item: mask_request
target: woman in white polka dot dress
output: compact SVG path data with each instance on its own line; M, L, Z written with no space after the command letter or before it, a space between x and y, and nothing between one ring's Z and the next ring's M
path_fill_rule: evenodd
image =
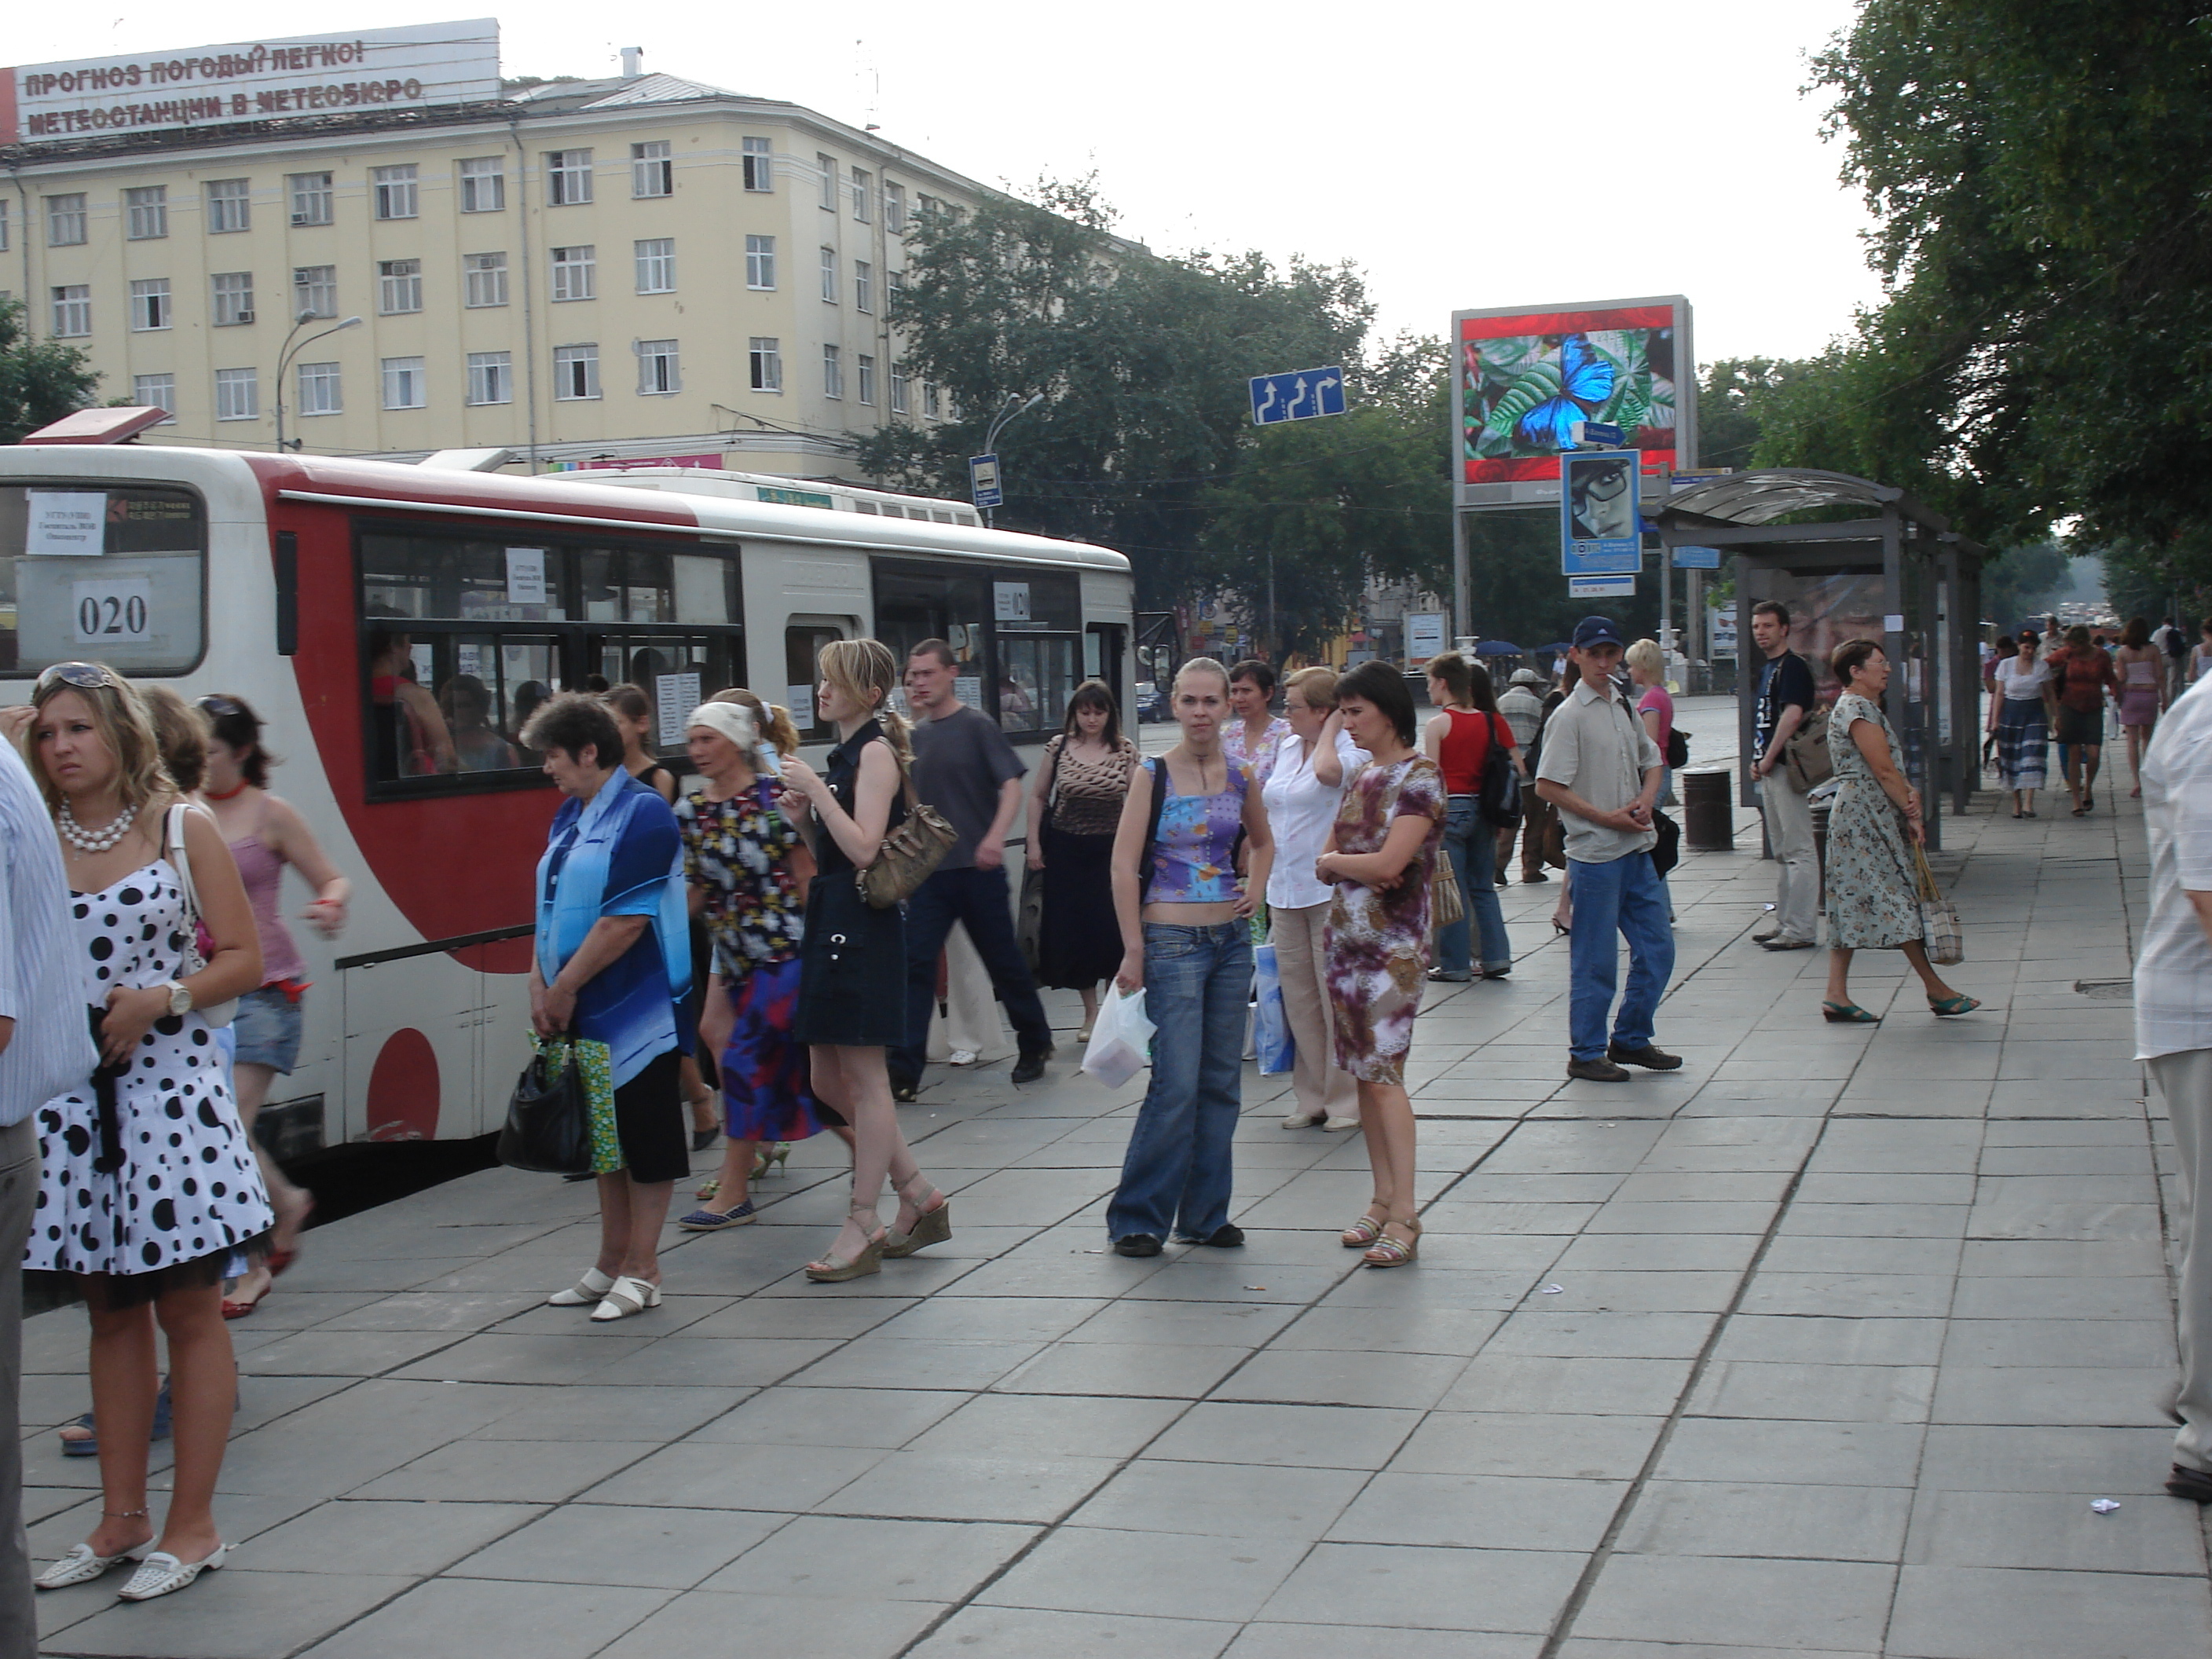
M264 1256L275 1219L203 1008L232 999L260 983L261 958L249 902L218 830L199 810L168 811L178 800L140 697L119 676L95 664L63 664L45 672L33 695L27 750L61 836L100 1066L83 1086L49 1102L39 1113L43 1172L24 1267L75 1274L91 1321L90 1369L104 1498L102 1516L88 1538L35 1581L45 1589L89 1581L125 1559L143 1562L121 1595L141 1600L182 1588L226 1555L210 1508L235 1398L236 1365L220 1307L224 1270L234 1250ZM157 1550L147 1504L146 1468L156 1391L155 1321L168 1341L176 1450L174 1485ZM189 868L207 938L198 942L179 868Z

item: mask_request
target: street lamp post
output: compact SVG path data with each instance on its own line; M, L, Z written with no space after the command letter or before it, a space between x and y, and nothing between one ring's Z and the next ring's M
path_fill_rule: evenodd
M1011 393L1003 407L989 425L982 453L987 455L995 455L998 435L1005 426L1021 415L1040 405L1046 399L1043 392L1032 393L1024 402L1018 393ZM994 509L986 507L984 511L986 527L994 527ZM1001 466L1000 477L1003 481L1004 470Z
M294 355L306 345L329 335L360 325L364 320L361 315L352 316L299 342L295 348L293 342L300 329L316 319L316 313L303 310L299 313L280 350L276 378L275 406L277 450L281 454L285 449L283 392L286 373Z

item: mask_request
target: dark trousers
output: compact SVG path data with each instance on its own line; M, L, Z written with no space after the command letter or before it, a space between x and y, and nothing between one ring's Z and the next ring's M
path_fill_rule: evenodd
M1015 1029L1021 1054L1042 1054L1053 1048L1050 1027L1015 933L1007 875L1004 868L988 871L973 867L933 872L908 902L906 927L908 985L908 1042L889 1054L889 1068L894 1078L919 1079L924 1066L938 960L953 924L963 923Z
M37 1201L41 1167L34 1116L0 1132L0 1261L9 1265L0 1274L0 1422L13 1425L19 1421L22 1306L21 1260ZM22 1516L22 1457L17 1434L0 1435L0 1654L31 1656L38 1650L38 1639L27 1535Z

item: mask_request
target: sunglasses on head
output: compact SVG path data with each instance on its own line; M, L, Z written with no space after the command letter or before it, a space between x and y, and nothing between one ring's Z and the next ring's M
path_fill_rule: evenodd
M195 705L198 709L217 717L226 717L240 714L246 712L242 705L234 698L216 694L210 694L198 698Z
M79 690L121 689L121 682L109 671L98 664L74 661L52 665L41 672L35 684L34 695L42 694L55 684L64 684Z

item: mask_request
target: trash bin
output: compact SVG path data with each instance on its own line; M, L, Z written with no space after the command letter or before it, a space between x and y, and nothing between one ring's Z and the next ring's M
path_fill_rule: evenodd
M1676 781L1682 803L1684 841L1688 849L1695 851L1729 851L1734 845L1729 774L1723 769L1678 772Z

